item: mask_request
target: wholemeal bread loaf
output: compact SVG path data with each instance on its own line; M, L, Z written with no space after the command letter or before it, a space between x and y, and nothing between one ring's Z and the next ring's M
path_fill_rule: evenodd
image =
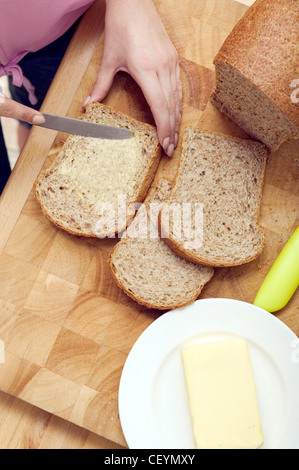
M160 149L156 129L152 126L137 121L111 108L98 103L91 103L87 108L81 119L92 122L128 128L133 134L133 138L121 140L109 140L78 136L73 135L69 136L58 156L50 167L40 173L34 185L35 195L45 215L54 223L61 228L75 235L90 237L105 237L112 236L125 228L134 215L134 203L143 201L151 184L158 166L160 157Z
M213 103L251 136L265 143L270 150L274 151L285 141L299 138L299 105L294 86L298 89L299 67L298 57L299 35L298 25L299 11L299 0L256 0L237 24L222 46L214 61L216 73L216 88L211 97Z
M259 211L267 151L265 145L255 141L214 134L187 127L184 134L182 154L172 193L160 212L160 229L165 241L175 253L190 261L204 265L217 266L234 266L249 262L260 254L264 246L264 234L258 224ZM187 216L189 207L185 204L191 205L191 217ZM187 224L184 224L183 215L186 220ZM176 210L181 207L181 211Z
M127 229L122 238L115 246L110 256L110 266L112 274L117 284L132 298L139 303L149 307L162 310L175 308L188 304L196 299L205 285L213 275L213 269L208 267L201 267L185 260L175 254L159 236L158 225L158 215L162 204L169 196L172 184L168 179L162 178L153 188L148 197Z

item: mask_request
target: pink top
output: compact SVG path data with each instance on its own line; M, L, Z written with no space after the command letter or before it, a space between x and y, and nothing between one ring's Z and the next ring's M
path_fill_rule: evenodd
M24 77L21 68L17 63L29 52L34 52L44 47L52 42L65 33L75 22L90 6L94 0L0 0L0 77L4 75L12 75L13 79L13 84L17 86L24 86L28 92L30 101L33 105L37 102L34 92L34 88L30 81Z

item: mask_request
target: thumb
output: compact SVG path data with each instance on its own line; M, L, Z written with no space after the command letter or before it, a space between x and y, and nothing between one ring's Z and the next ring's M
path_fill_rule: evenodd
M40 113L34 109L21 104L9 98L1 96L0 107L0 116L12 118L33 124L42 124L45 120L41 113Z
M103 63L100 69L93 89L90 94L86 99L83 104L84 109L90 102L97 101L101 102L106 96L111 88L116 71L111 67Z

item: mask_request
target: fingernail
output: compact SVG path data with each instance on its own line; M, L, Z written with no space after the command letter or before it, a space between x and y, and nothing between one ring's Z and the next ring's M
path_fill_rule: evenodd
M83 107L87 106L87 105L90 101L91 97L89 95L85 100L82 106Z
M175 134L175 144L174 142L175 147L177 147L179 138L179 136L177 132Z
M173 155L174 151L174 144L170 144L168 147L168 148L166 152L169 157L171 157Z
M45 122L45 118L41 115L38 115L34 116L34 117L32 121L32 124L43 124Z
M167 137L163 140L163 144L162 145L165 152L167 153L167 150L169 145L169 141L170 141L169 137Z

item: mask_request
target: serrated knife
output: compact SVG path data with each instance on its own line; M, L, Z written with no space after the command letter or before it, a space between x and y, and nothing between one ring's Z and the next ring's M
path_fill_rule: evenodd
M83 120L65 117L45 113L41 113L45 119L45 122L41 124L36 124L38 126L67 133L72 134L88 137L119 140L122 139L127 139L132 137L132 133L126 128L117 127L84 121Z

